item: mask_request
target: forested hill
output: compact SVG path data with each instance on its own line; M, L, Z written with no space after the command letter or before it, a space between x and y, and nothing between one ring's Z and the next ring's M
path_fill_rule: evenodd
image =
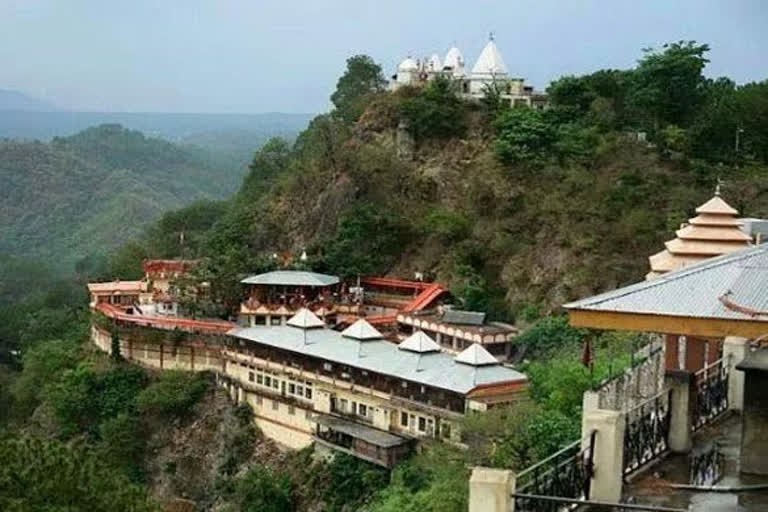
M55 138L49 143L0 140L0 254L35 257L67 269L79 259L97 254L107 254L140 233L164 212L181 207L195 200L220 200L235 192L245 170L227 161L218 161L211 153L193 147L176 145L117 125L103 125L87 129L73 136Z
M240 190L211 231L193 223L199 211L184 223L185 212L176 212L172 230L156 230L136 253L170 257L178 254L177 231L196 229L196 242L184 248L209 258L215 293L229 305L237 304L237 276L265 268L265 253L307 250L312 268L345 275L388 273L409 277L419 270L449 284L469 308L488 309L495 317L533 316L574 298L644 278L650 255L658 251L696 206L711 198L718 178L724 180L723 196L746 216L768 216L768 197L764 184L768 174L768 82L738 86L727 78L711 79L704 76L708 46L682 41L644 54L632 70L602 70L588 75L562 77L548 87L553 107L543 111L505 106L492 88L481 104L459 99L451 82L437 79L425 87L386 92L380 69L368 56L351 58L332 98L335 110L315 118L292 146L275 139L258 152ZM397 130L405 122L408 136ZM733 138L740 133L738 149Z

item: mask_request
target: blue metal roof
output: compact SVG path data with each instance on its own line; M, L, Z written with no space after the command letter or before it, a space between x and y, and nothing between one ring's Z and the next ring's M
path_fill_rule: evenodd
M768 315L753 315L746 313L743 309L768 313L768 243L708 260L656 278L567 304L565 309L648 314L705 318L768 321ZM727 307L725 301L738 307Z
M360 341L344 337L338 332L327 328L306 330L289 326L257 326L246 328L237 328L227 332L231 336L288 351L299 353L327 361L395 377L409 381L465 394L478 386L497 383L528 380L525 374L501 365L475 367L455 361L453 355L440 352L420 354L399 349L396 344L383 340Z

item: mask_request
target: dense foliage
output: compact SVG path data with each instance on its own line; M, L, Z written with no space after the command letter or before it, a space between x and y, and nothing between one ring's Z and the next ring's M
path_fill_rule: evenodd
M49 143L6 140L0 142L0 253L38 257L67 271L77 259L104 255L138 234L164 212L180 207L196 199L221 199L234 192L243 173L240 168L217 160L200 149L172 144L117 125L104 125L87 129L73 136L55 138Z

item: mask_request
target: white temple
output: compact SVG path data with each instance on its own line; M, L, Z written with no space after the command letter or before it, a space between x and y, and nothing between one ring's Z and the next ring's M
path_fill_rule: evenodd
M462 97L480 99L485 95L488 88L492 86L500 90L502 98L509 101L511 105L525 105L536 108L545 108L548 102L546 94L534 91L533 87L525 85L523 78L511 77L500 51L492 35L469 73L466 71L464 58L460 50L455 46L449 49L442 62L437 54L419 59L408 57L399 64L390 86L393 91L405 85L419 86L438 76L444 76L460 82Z

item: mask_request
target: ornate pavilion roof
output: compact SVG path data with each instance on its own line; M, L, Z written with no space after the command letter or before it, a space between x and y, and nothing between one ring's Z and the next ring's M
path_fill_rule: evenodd
M735 252L750 246L751 238L741 230L742 223L736 216L740 213L724 201L716 191L715 196L696 209L697 216L691 219L676 232L676 238L665 243L665 249L649 257L651 271L645 276L648 280L657 278L666 273L718 256Z

